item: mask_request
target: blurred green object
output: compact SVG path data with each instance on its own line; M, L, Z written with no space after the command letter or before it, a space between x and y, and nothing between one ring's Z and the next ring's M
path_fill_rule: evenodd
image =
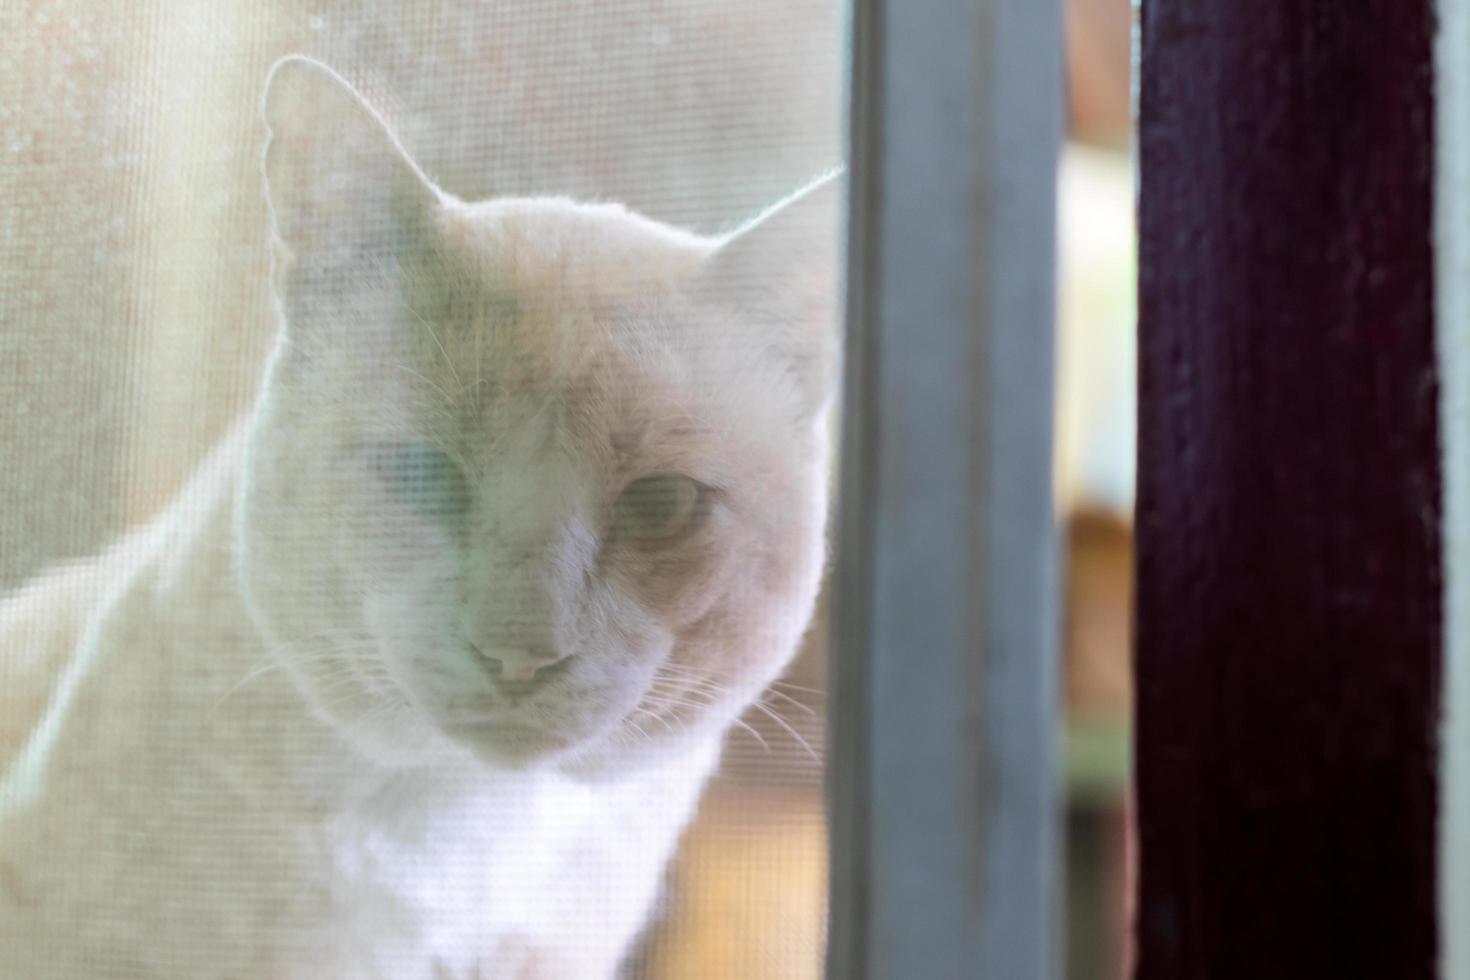
M1126 792L1131 776L1132 747L1131 726L1127 718L1104 720L1069 721L1064 737L1063 768L1068 803L1074 805L1113 805L1118 803Z

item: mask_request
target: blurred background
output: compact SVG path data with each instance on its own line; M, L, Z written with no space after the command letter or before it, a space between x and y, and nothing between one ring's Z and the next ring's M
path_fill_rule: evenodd
M1132 153L1132 47L1135 11L1129 0L1064 0L1070 129L1059 178L1058 421L1056 434L1059 518L1065 547L1062 632L1063 762L1066 840L1066 977L1070 980L1119 980L1130 975L1132 869L1128 806L1131 768L1131 643L1136 380L1134 180Z
M163 0L122 5L93 0L13 0L0 6L0 406L0 593L55 562L86 556L163 506L225 427L249 407L274 328L266 279L266 218L260 183L259 93L269 63L292 50L317 55L369 89L430 175L463 198L550 192L621 201L657 218L710 232L731 225L841 160L845 6L838 0L421 0ZM1130 573L1133 434L1133 254L1130 88L1131 10L1126 0L1066 0L1070 137L1061 170L1057 506L1067 548L1064 672L1068 902L1067 977L1121 977L1126 935ZM822 787L826 616L820 616L795 667L731 735L723 767L672 871L663 910L628 972L637 978L818 978L825 936L826 846Z

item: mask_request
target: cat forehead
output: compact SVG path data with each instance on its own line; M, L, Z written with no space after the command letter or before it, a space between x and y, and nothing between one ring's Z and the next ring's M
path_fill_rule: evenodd
M590 205L559 199L533 198L447 204L438 228L441 243L426 275L409 277L409 333L417 339L419 376L432 380L431 401L454 392L452 412L466 433L497 437L537 420L557 419L557 428L585 453L591 446L619 457L641 459L705 442L710 432L762 414L748 403L771 401L771 371L759 335L741 328L687 287L719 243L637 215L613 204Z
M432 341L422 347L418 366L398 381L417 391L417 425L445 435L479 468L536 468L536 483L570 480L568 472L551 479L550 469L576 459L575 471L597 482L608 482L631 468L696 472L714 455L723 456L744 438L766 430L765 406L743 382L752 372L724 373L721 358L704 359L682 344L638 341L658 331L645 321L634 327L609 322L594 332L601 342L527 344L525 336L557 336L557 324L515 325L501 335L522 338L474 346L463 334L457 347L452 338L455 331L439 329L449 354L447 359Z
M473 204L449 203L438 229L440 240L427 264L406 278L406 319L420 321L406 323L433 374L456 373L467 367L480 387L480 398L500 392L602 402L636 375L645 389L657 374L676 387L689 362L700 359L702 318L679 286L689 283L715 242L639 216L617 205L587 205L559 199L503 199Z
M474 203L448 202L438 224L445 255L465 273L481 275L503 289L520 295L611 302L642 292L672 287L693 272L714 247L715 241L643 217L615 204L587 204L559 198L505 198Z
M498 452L519 457L537 457L569 450L643 458L659 448L685 447L705 434L706 422L711 421L708 403L693 386L682 384L676 373L655 362L641 361L612 347L599 351L585 351L558 364L544 358L519 357L514 365L501 364L477 377L458 406L460 418L468 432L493 436Z

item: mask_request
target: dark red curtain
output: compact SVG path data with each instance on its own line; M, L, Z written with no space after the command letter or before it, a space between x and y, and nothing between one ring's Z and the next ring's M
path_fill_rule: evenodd
M1433 3L1429 0L1144 0L1140 114L1140 400L1137 601L1138 976L1146 980L1430 977L1435 974L1436 758L1441 651L1440 498L1433 294Z

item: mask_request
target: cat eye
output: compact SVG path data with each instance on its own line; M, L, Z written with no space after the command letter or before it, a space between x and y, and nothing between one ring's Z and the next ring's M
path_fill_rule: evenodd
M468 483L460 467L446 453L427 443L412 441L373 444L369 449L373 469L391 495L426 516L445 521L460 517L468 510L470 497Z
M668 542L692 528L701 518L705 508L707 489L693 479L675 474L658 474L639 479L626 486L614 507L611 527L612 537L650 543Z

